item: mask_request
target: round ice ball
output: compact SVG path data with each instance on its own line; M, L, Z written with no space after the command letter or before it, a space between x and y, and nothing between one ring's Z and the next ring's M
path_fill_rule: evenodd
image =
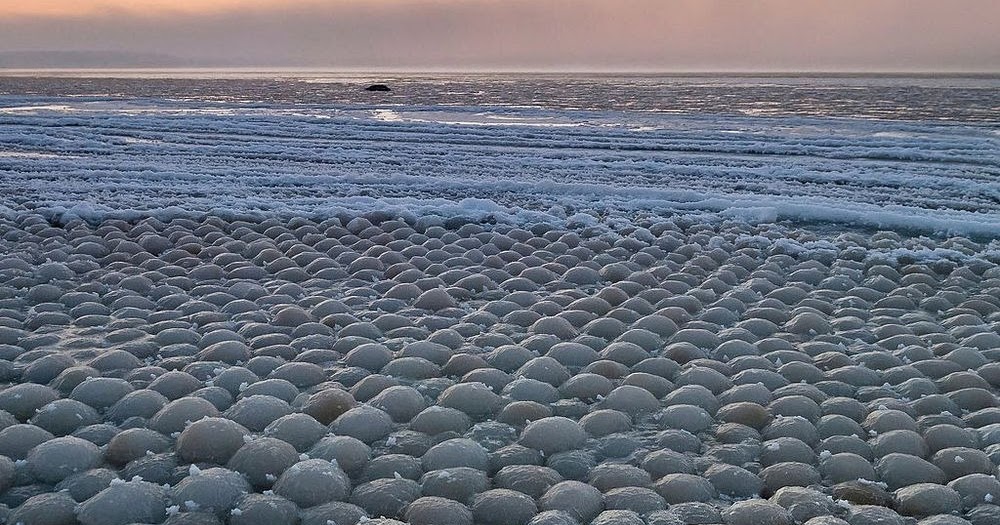
M291 466L278 478L274 486L274 492L304 508L336 500L341 501L347 498L351 488L351 484L346 474L334 463L320 459L308 459Z
M27 456L27 463L30 470L37 480L49 483L56 483L72 474L85 471L100 464L102 457L100 449L91 442L75 437L60 437L35 446Z
M225 464L244 444L244 438L251 434L248 430L234 421L217 417L208 417L190 424L179 435L176 446L177 454L186 461L193 463L204 462L219 464Z
M116 482L79 505L77 517L81 525L126 525L132 523L161 523L166 517L166 509L168 505L167 489L159 485L143 481Z

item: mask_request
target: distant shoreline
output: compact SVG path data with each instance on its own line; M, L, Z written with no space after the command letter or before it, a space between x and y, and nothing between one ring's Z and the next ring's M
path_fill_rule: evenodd
M772 78L792 77L809 78L862 78L871 77L902 78L985 78L1000 77L1000 71L832 71L810 70L805 71L783 70L764 71L656 70L514 69L493 69L371 68L277 67L145 67L141 66L99 67L7 67L0 65L0 76L111 77L119 76L138 77L148 76L171 78L203 78L208 76L250 78L254 76L292 75L300 77L318 76L389 75L533 75L639 77L727 77Z

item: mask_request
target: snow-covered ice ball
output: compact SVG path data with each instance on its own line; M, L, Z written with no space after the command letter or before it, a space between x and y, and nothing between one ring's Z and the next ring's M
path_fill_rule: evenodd
M745 498L759 496L763 489L763 482L757 475L738 466L719 463L711 466L704 472L703 476L710 481L719 494L735 498Z
M140 479L159 484L174 484L190 473L190 467L181 467L176 454L170 453L162 453L147 456L135 460L126 465L120 472L122 479L134 479L137 475Z
M233 396L224 388L216 386L210 386L196 390L190 394L190 397L203 399L209 402L218 410L222 411L227 409L233 404Z
M695 472L695 465L691 458L682 453L667 449L660 449L651 452L643 457L640 467L649 472L653 479L658 479L668 474L674 474L681 473L690 474Z
M241 393L241 385L247 386L260 380L257 374L247 368L239 366L233 366L220 371L212 379L213 385L226 389L231 395L236 396Z
M648 486L651 482L651 478L648 472L632 465L609 463L603 463L591 469L588 482L602 492L606 492L612 489L631 486L636 487Z
M47 384L55 378L65 369L73 366L77 363L72 357L66 354L56 353L41 356L33 361L22 371L21 377L22 381L39 384ZM81 323L78 319L77 324Z
M779 505L762 500L746 500L735 503L721 513L726 525L792 525L793 521L789 513Z
M10 513L7 522L14 524L47 524L57 525L78 523L75 513L76 502L68 494L61 492L54 492L35 495L28 499Z
M622 385L611 391L599 404L601 408L616 410L628 414L633 417L652 412L660 408L660 401L648 391L639 387L628 385Z
M333 501L303 510L300 514L301 520L300 525L329 525L330 522L337 523L373 523L379 520L369 520L369 515L365 510L351 503Z
M371 516L402 517L407 505L421 496L421 489L419 484L413 480L394 478L388 479L384 478L367 482L356 487L350 497L350 502L364 509Z
M665 509L667 505L663 498L652 489L645 487L622 487L609 490L605 494L605 505L607 509L616 510L630 510L641 515L647 515L656 511Z
M473 525L473 514L471 510L460 502L444 498L432 496L427 496L416 499L407 506L404 517L407 523L414 525Z
M394 424L390 416L380 409L367 405L360 405L345 412L336 419L330 426L332 431L339 435L351 436L365 443L371 443L383 438L393 431Z
M761 431L761 436L766 440L782 437L788 437L797 439L811 446L815 446L819 441L819 433L814 425L807 419L801 416L780 417L772 421L765 427Z
M428 472L443 469L457 467L467 467L487 471L489 464L489 457L487 451L479 444L469 439L463 438L454 438L442 442L432 447L421 458L424 470Z
M845 482L835 485L831 489L832 497L838 500L844 500L850 504L863 505L890 506L894 505L894 500L892 494L886 490L887 486L885 483L862 479Z
M413 302L413 307L422 309L436 311L454 307L456 303L453 297L443 288L434 288L424 292Z
M410 421L419 413L426 408L426 402L422 394L412 387L402 386L393 386L384 390L369 400L369 404L386 412L396 423L405 423Z
M155 431L143 428L133 428L124 430L114 436L108 444L105 451L105 457L109 462L119 465L123 465L133 460L144 456L148 454L164 452L173 445L172 439Z
M760 454L760 463L766 467L777 463L788 462L796 462L810 464L814 464L816 460L816 455L812 448L807 444L798 439L787 437L782 437L769 440L764 442Z
M468 503L473 496L489 488L490 484L485 472L467 467L456 467L427 472L420 479L421 488L423 495L433 495Z
M713 418L707 411L700 407L692 405L681 404L669 406L658 414L658 423L661 428L670 429L684 430L694 434L707 430L713 422Z
M693 502L703 502L711 500L717 496L717 492L710 481L700 476L686 473L676 473L663 476L653 484L653 488L671 505L678 503Z
M343 414L354 407L357 403L351 394L344 390L336 388L332 388L322 390L311 395L301 408L302 412L311 416L324 425L328 425L334 421Z
M204 386L197 378L185 372L174 370L166 373L159 376L150 383L147 388L161 394L170 400L178 399L187 395Z
M522 365L516 372L516 376L528 378L547 383L555 387L558 387L570 379L571 375L567 368L556 360L548 356L534 357Z
M267 377L271 379L282 379L287 381L299 388L308 388L320 384L327 380L327 374L322 367L316 364L307 362L290 362L281 365L274 369Z
M500 398L483 383L461 383L451 386L444 390L438 398L438 405L459 410L463 412L473 419L482 419L493 414L500 403Z
M32 424L40 427L59 436L70 434L78 428L100 422L100 417L94 409L78 401L70 399L58 399L41 407L29 421Z
M890 453L878 460L875 466L879 479L887 484L889 489L893 490L917 483L928 482L942 484L947 482L946 474L939 468L926 460L910 455L895 453Z
M772 417L765 407L753 402L734 402L726 405L720 408L717 413L718 419L722 421L742 424L759 430L763 428L771 421Z
M502 392L503 396L512 400L519 401L532 401L545 404L553 403L559 400L561 396L559 390L547 383L534 379L522 377L509 382L503 387Z
M244 475L254 488L269 488L285 470L299 461L299 453L290 444L277 439L264 437L256 439L245 444L231 457L227 465L231 469Z
M784 462L769 466L760 471L758 475L764 481L764 496L770 496L782 487L803 486L809 486L821 483L822 478L819 472L814 466L796 462Z
M812 518L805 522L804 525L849 525L848 522L840 518L833 516L819 516Z
M138 357L131 353L124 350L109 350L101 354L90 361L88 365L102 372L129 371L140 367L142 364Z
M852 525L903 525L907 522L900 515L890 508L873 505L857 505L847 509L845 520ZM742 523L738 523L737 525L742 525Z
M521 434L520 443L525 446L539 450L548 455L578 448L586 441L586 433L577 422L565 417L555 416L534 421L527 425Z
M588 480L591 469L596 465L595 453L589 450L583 449L570 450L545 456L545 465L555 470L565 479L580 480Z
M597 488L579 481L567 480L552 486L539 500L539 509L544 510L562 510L573 516L582 523L588 523L604 509L604 501L603 496Z
M166 517L166 509L168 505L167 489L159 485L142 481L133 481L124 483L114 483L80 505L76 517L82 525L127 525L131 523L161 523Z
M495 472L508 465L542 465L543 459L541 452L515 443L500 448L490 453L490 468L491 472Z
M965 447L950 447L938 451L931 458L931 462L943 471L949 481L972 473L993 474L996 469L994 463L984 451Z
M532 421L552 416L552 410L544 404L533 401L515 401L505 405L496 418L497 421L513 426L519 427L523 426Z
M218 516L228 515L238 498L251 491L251 487L240 474L224 468L211 468L202 471L197 475L190 475L182 480L173 488L171 498L172 502L187 511L201 511L214 513Z
M590 522L593 525L646 525L640 514L630 510L605 510Z
M432 436L447 432L464 433L471 425L471 420L465 413L457 409L433 405L424 409L411 420L409 425L410 429L425 433Z
M264 436L275 438L290 444L299 452L305 452L324 436L328 433L328 429L311 416L303 413L293 413L281 417L269 424L263 431Z
M918 433L911 430L893 430L888 432L880 433L869 441L872 446L872 450L876 457L882 457L890 453L898 453L912 455L919 457L926 457L929 453L929 449L922 436Z
M560 386L558 390L562 397L567 398L576 398L590 402L597 399L607 396L615 387L610 380L600 375L588 373L581 373L572 377Z
M535 501L530 497L520 492L507 489L499 488L482 492L474 497L471 506L476 523L481 523L485 525L525 525L536 515L538 511Z
M5 492L13 486L16 480L17 472L17 468L15 462L6 456L0 455L0 493Z
M281 417L292 413L292 409L287 402L275 397L267 395L252 395L239 400L225 412L225 417L241 425L251 431L256 432L262 431L271 423Z
M721 443L728 444L738 444L746 442L759 442L762 440L760 432L751 427L738 423L724 423L715 428L715 439Z
M578 520L568 513L560 510L550 510L540 512L533 517L528 523L528 525L579 525Z
M384 345L376 343L366 343L357 346L349 351L343 358L343 362L348 366L364 368L372 372L376 372L380 370L393 359L393 354Z
M948 483L948 487L952 488L960 494L964 509L968 510L977 505L984 502L988 503L998 496L1000 496L1000 481L995 476L977 473L960 477Z
M55 486L56 491L66 491L72 496L75 501L81 502L92 497L104 489L108 487L113 480L118 479L118 476L116 472L106 468L96 468L66 477Z
M702 445L701 439L687 430L679 429L668 429L661 432L657 435L657 446L681 453L688 452L697 452L701 451Z
M204 462L219 464L225 464L245 443L245 438L251 434L245 427L231 420L219 417L207 417L198 420L183 429L177 439L176 448L178 456L191 463Z
M63 437L50 440L36 446L27 454L27 464L34 477L41 481L54 484L75 473L86 471L100 464L102 457L100 449L91 442L75 437Z
M493 482L496 487L514 490L524 493L536 499L541 497L550 487L564 480L562 476L552 468L535 465L510 465L502 468L493 476Z
M543 317L532 324L529 330L532 333L553 335L564 341L570 340L577 336L578 332L569 321L561 317L551 316L553 317Z
M49 386L57 390L64 395L70 394L75 387L89 378L100 376L100 371L88 366L72 366L61 371L60 374L49 382ZM141 330L139 334L146 335Z
M339 467L349 474L353 475L362 471L372 456L372 451L369 446L357 439L349 436L327 436L318 441L313 447L309 449L306 455L314 459L323 459L331 462L336 461Z
M193 423L203 418L218 418L220 414L217 408L211 403L205 399L189 396L172 401L159 410L149 421L148 427L169 436L175 432L182 432L189 423Z
M840 510L836 502L825 494L812 488L798 487L784 487L775 492L770 501L779 505L789 511L795 521L801 523L817 516L838 514Z
M962 507L960 494L952 488L932 483L917 483L894 491L897 504L894 509L901 514L906 516L923 517L939 514L949 514L960 511Z
M405 454L399 454L387 453L376 457L367 465L359 477L361 480L368 481L381 478L403 478L415 480L419 479L423 473L423 469L419 459Z
M299 389L287 380L271 378L250 384L240 392L239 398L244 398L256 395L262 395L274 397L290 404L294 399L300 395Z
M150 418L166 405L170 401L160 393L147 389L141 389L128 393L108 408L105 414L105 418L109 421L120 423L132 417Z
M33 383L21 383L9 387L0 392L0 409L12 414L20 421L26 421L35 414L37 410L56 400L60 397L57 391L47 386Z
M274 492L304 508L336 500L345 500L350 492L351 484L346 474L335 464L323 459L308 459L299 462L289 468L279 477L274 485Z
M950 424L939 424L928 427L923 433L923 437L931 453L935 453L943 449L953 447L961 447L977 449L980 445L977 433L969 429Z
M241 497L235 502L228 518L228 523L232 525L255 525L259 524L288 525L294 525L299 522L299 509L293 502L276 495L267 495L251 493ZM318 525L328 525L325 521Z

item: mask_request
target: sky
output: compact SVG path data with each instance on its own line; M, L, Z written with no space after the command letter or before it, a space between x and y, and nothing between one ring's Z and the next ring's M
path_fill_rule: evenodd
M358 69L545 70L782 71L1000 71L1000 0L0 0L0 65L5 55L30 61L49 52L64 52L57 61L61 66L90 65L96 55L106 57L110 64L258 67L308 67Z

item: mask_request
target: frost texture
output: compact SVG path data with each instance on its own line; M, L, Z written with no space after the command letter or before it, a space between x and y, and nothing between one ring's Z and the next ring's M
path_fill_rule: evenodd
M760 223L787 220L990 237L1000 236L998 135L986 124L820 118L693 115L476 106L363 108L271 105L255 106L216 102L4 97L0 103L0 213L8 215L30 209L56 220L196 216L208 213L229 218L305 215L316 218L376 210L409 216L463 217L515 223L541 221L574 225L626 226L636 215L682 213Z

